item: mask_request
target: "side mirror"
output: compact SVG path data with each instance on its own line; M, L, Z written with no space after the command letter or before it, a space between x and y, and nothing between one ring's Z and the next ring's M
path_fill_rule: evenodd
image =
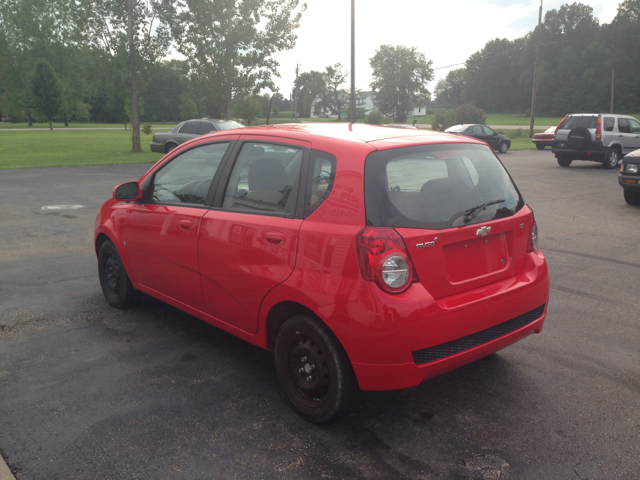
M113 194L113 198L120 200L131 200L140 198L141 192L137 182L129 182L119 185L114 189Z

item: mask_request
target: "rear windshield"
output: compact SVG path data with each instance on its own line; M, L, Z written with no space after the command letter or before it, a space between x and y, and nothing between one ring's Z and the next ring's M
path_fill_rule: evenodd
M226 130L240 128L244 128L244 126L234 121L219 121L214 123L219 130Z
M576 127L593 128L597 128L597 116L568 116L561 124L558 129L571 129Z
M458 144L427 145L374 152L368 156L365 166L365 200L367 224L371 226L434 229L443 229L512 216L523 207L524 202L508 174L493 152L486 145Z
M468 125L456 125L446 129L446 132L460 133L468 128Z

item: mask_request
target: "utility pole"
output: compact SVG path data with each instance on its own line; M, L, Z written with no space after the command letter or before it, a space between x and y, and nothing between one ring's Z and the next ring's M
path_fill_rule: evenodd
M226 89L225 93L226 97L226 120L232 120L232 98L233 88L232 84L233 80L232 69L232 58L231 51L233 47L232 34L233 16L235 8L235 0L227 0L227 33L225 41L225 79L226 83L225 87Z
M613 114L613 110L614 92L614 70L612 70L611 90L611 92L610 113Z
M536 53L534 71L534 76L532 94L531 117L530 124L529 137L532 138L533 136L533 131L535 115L536 98L537 88L537 81L538 69L540 46L541 28L542 6L542 0L541 1L539 12L538 30L537 37Z
M294 92L294 121L297 121L298 117L297 103L298 99L298 82L299 66L297 62L296 67L296 76Z
M356 103L355 80L355 0L351 0L351 99L350 120L352 124L356 122Z
M131 79L131 97L132 143L132 152L137 153L142 152L140 140L140 127L138 107L137 84L137 77L133 37L133 11L132 0L127 0L128 29L128 38L129 56Z

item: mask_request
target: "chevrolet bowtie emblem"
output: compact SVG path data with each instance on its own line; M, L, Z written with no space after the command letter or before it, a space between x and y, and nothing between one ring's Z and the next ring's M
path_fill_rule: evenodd
M491 227L484 226L480 228L479 228L476 233L477 236L485 236L489 234L491 230Z

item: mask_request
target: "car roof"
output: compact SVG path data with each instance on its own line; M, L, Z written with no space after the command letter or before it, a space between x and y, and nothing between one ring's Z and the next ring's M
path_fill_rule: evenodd
M242 128L242 135L267 135L301 140L324 139L334 139L342 141L363 144L375 144L375 148L392 148L392 146L407 146L411 144L438 143L472 143L483 144L485 143L472 138L424 129L406 129L362 124L336 123L297 123L295 124L277 124ZM380 144L384 141L385 145Z

